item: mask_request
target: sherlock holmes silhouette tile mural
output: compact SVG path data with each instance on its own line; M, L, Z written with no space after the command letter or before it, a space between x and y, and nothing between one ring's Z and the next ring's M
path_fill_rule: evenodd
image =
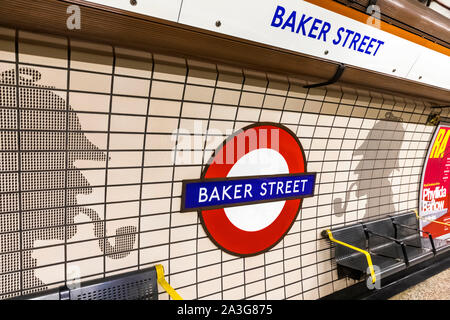
M68 265L61 265L38 268L44 265L51 265L50 256L58 257L64 255L69 258L84 251L91 256L100 256L104 254L111 259L121 259L128 256L136 241L136 226L124 223L115 229L115 236L105 237L113 227L105 225L104 210L105 169L112 156L108 159L106 150L101 150L88 139L75 112L65 101L63 92L54 93L50 88L38 84L44 75L29 66L3 71L0 75L0 99L2 107L1 112L2 131L0 131L1 143L2 194L0 224L1 230L12 233L1 233L0 252L9 252L1 257L1 272L13 272L23 270L22 274L11 273L11 279L1 291L20 291L21 281L23 290L40 287L74 277L80 276L79 272ZM83 162L101 170L88 170L86 176L76 166ZM88 239L93 241L88 242L77 248L77 242ZM13 232L21 224L22 233ZM84 230L83 236L78 235L80 230ZM101 187L92 188L92 183ZM94 205L83 205L87 202Z

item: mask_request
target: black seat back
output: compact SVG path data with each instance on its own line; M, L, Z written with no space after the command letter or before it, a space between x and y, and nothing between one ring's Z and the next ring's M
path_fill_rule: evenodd
M366 243L364 231L362 225L358 224L349 226L333 229L332 234L335 239L346 243L354 246L361 249L366 250ZM363 254L344 246L339 245L335 247L335 253L336 261L339 261L341 259L345 259L351 256L360 255Z
M120 274L105 278L97 279L83 283L81 283L79 287L71 288L64 287L50 291L14 298L22 300L158 300L157 272L154 266L150 268L136 271L124 274Z
M70 290L70 300L158 300L157 284L156 279L157 279L156 270L153 268L144 272L135 272L125 275L118 275L116 276L84 283L81 287Z
M395 237L395 229L393 224L390 218L385 218L376 221L368 222L364 223L364 226L369 230L375 233L387 236L393 238ZM392 244L391 240L378 236L369 236L369 248L373 248L385 245Z
M397 238L400 239L407 245L419 248L424 246L431 250L431 246L428 240L424 242L422 238L427 237L427 234L422 234L418 231L419 227L418 219L417 218L415 212L408 212L408 213L397 215L391 217L393 221L401 225L397 227ZM406 226L410 228L408 228L401 226Z

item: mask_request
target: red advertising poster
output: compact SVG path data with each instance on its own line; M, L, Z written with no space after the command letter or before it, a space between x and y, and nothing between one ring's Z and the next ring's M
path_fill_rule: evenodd
M420 212L420 227L425 231L432 233L433 238L446 239L450 239L450 220L449 203L450 183L449 179L450 173L450 124L440 124L436 131L431 144L425 161L421 187Z

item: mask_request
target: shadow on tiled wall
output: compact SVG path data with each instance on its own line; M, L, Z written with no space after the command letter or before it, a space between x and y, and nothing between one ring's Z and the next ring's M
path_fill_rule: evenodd
M402 118L394 117L391 111L385 112L385 119L378 120L370 130L366 138L358 148L354 150L353 157L361 156L362 157L356 165L355 172L357 179L350 184L344 200L341 198L335 198L333 202L333 210L335 215L339 217L346 213L351 193L354 192L357 199L364 197L367 198L366 213L362 221L375 217L380 217L384 215L397 213L397 209L394 205L394 192L391 184L390 177L393 172L400 170L399 157L405 134ZM389 138L389 143L385 148L380 147L381 140ZM380 212L380 206L382 203L387 205L383 212ZM376 174L380 169L384 170L382 175ZM390 153L388 158L382 153ZM389 132L390 136L386 138L386 132ZM387 158L391 163L386 165Z

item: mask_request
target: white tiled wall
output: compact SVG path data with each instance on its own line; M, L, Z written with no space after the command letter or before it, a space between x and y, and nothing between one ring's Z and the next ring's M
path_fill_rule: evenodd
M352 284L350 280L338 279L328 243L321 239L320 232L327 227L351 223L375 216L416 208L419 182L423 161L434 127L424 125L430 110L424 101L344 88L303 89L305 82L298 79L119 48L57 38L0 28L0 120L1 129L0 295L4 298L59 286L66 280L79 276L85 280L162 263L172 286L186 299L317 299ZM316 196L305 199L297 220L282 241L268 252L254 257L239 258L221 251L207 237L195 212L180 213L181 180L200 178L203 167L215 150L233 131L258 121L280 122L297 134L305 150L309 172L317 172ZM345 213L336 212L334 203L350 190ZM110 248L102 246L99 238L106 237ZM167 299L168 295L161 291L160 298Z

